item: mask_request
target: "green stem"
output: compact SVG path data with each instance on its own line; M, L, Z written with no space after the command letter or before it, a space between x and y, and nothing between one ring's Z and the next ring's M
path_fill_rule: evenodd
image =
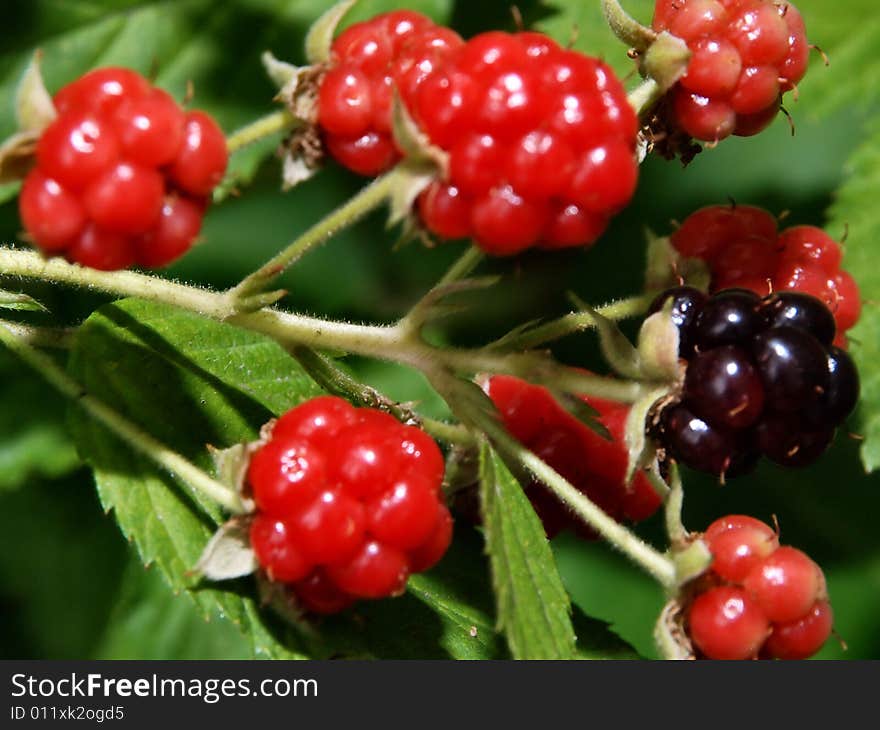
M75 328L50 328L38 327L0 319L0 326L8 330L21 341L33 347L70 350L75 334Z
M435 289L460 280L470 275L475 268L481 263L485 256L481 250L475 246L471 245L447 271L434 287Z
M116 295L136 297L169 304L269 336L288 349L298 346L329 350L338 350L410 366L425 372L439 365L460 374L497 373L513 375L570 392L629 403L638 399L642 387L637 383L593 375L557 363L541 352L503 353L482 349L439 348L406 334L399 326L372 326L325 320L269 309L247 314L235 314L228 293L221 294L129 271L102 272L69 264L58 258L46 260L34 253L0 248L0 275L53 280Z
M613 33L623 42L639 51L647 49L656 37L656 33L651 29L641 24L625 11L617 0L602 0L603 13Z
M682 515L684 492L680 473L676 465L672 465L670 475L671 484L667 486L669 490L665 503L665 522L667 534L671 545L682 545L686 543L689 533L683 524Z
M269 114L237 130L227 137L227 149L230 154L274 134L291 130L303 124L302 120L297 119L288 110L280 110Z
M664 95L664 91L658 82L652 78L648 78L642 82L628 94L628 102L640 118L644 117Z
M231 299L238 304L239 311L249 311L248 298L264 290L282 273L292 264L312 249L324 242L339 231L353 224L386 201L389 197L401 173L395 168L372 182L344 204L307 230L284 249L228 292Z
M521 334L501 341L504 350L520 350L529 349L574 334L596 327L592 312L572 312L558 319L536 327ZM607 319L617 321L641 315L646 311L652 300L652 296L640 295L615 301L597 308L595 311Z
M134 449L169 471L189 486L231 513L242 513L243 505L237 495L180 455L164 445L86 391L49 357L26 342L5 326L0 326L0 341L13 352L42 375L58 391L75 402Z
M491 416L478 407L473 407L467 399L455 397L457 388L448 374L435 373L432 378L435 385L448 401L450 406L464 422L469 422L486 434L500 451L510 459L520 464L545 485L571 511L612 545L651 575L666 588L674 585L676 579L675 566L667 557L643 541L628 529L614 520L598 506L542 460L515 439Z

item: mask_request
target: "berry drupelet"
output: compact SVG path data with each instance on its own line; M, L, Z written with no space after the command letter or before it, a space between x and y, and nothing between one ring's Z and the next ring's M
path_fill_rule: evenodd
M798 467L813 463L831 443L836 429L854 409L859 396L859 379L854 363L845 351L833 345L836 324L829 310L818 299L800 292L782 292L763 298L746 289L727 289L707 298L701 291L683 286L660 294L650 308L657 312L671 299L673 321L680 333L680 357L688 362L680 397L661 407L652 433L669 456L693 468L727 478L750 470L762 454L780 465Z

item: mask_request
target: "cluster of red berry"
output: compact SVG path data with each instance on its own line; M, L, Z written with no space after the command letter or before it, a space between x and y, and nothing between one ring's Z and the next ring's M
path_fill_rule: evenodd
M759 658L804 659L816 653L830 636L833 619L824 576L820 567L804 553L794 548L779 545L778 535L765 523L745 515L733 515L718 519L708 528L703 537L713 557L711 568L699 581L686 612L687 630L697 650L708 659L742 660Z
M610 218L631 200L639 174L635 154L638 121L622 85L604 62L561 47L543 34L489 32L464 41L452 31L408 11L384 14L347 28L334 42L332 67L320 81L318 119L329 153L347 167L365 174L377 174L399 158L390 135L390 103L393 87L431 143L449 153L448 175L434 183L419 199L417 210L425 227L442 238L472 237L481 248L495 255L511 255L536 245L549 249L591 244L602 234Z
M623 436L629 406L611 401L594 398L584 398L585 402L598 411L598 420L609 432L611 439L605 439L562 408L547 389L510 376L495 376L486 381L485 390L498 410L506 427L515 437L612 517L619 520L642 521L654 514L661 504L661 498L642 472L637 472L630 484L626 484L627 454ZM558 500L539 482L535 481L526 486L526 492L542 522L549 538L570 527L582 538L595 539L595 533L573 517Z
M452 537L452 519L442 499L443 457L435 442L419 428L403 425L389 415L372 409L356 409L339 397L317 397L287 412L275 422L268 439L253 453L248 470L248 481L256 506L249 536L259 563L272 580L288 585L301 607L318 614L337 613L359 598L379 598L402 593L409 575L432 567L445 554Z
M799 11L792 3L773 0L657 0L652 27L658 31L667 31L686 42L691 55L686 71L671 92L670 107L675 123L692 137L709 142L720 140L732 134L747 136L761 132L776 116L781 104L782 94L795 88L807 70L809 50L804 24Z
M62 254L72 261L97 269L114 270L137 264L157 268L171 263L189 249L198 235L210 193L222 179L228 162L225 136L211 117L201 111L184 112L171 97L131 70L111 67L91 71L58 91L53 100L58 117L44 130L37 143L36 164L24 181L19 201L20 215L29 239L46 254Z
M726 289L710 297L691 287L680 287L660 294L651 307L655 312L671 299L673 321L679 332L679 353L688 363L680 400L663 405L655 434L669 455L696 469L731 478L752 469L761 454L784 466L805 466L814 462L832 442L836 429L855 407L860 390L856 366L846 352L832 345L836 326L830 311L818 299L798 292L781 292L762 299L747 289Z
M777 219L766 210L750 206L707 206L691 214L670 237L671 243L683 256L701 259L707 263L712 275L712 292L732 287L750 289L761 297L775 291L790 290L804 292L822 300L834 315L837 325L837 345L846 347L845 333L858 321L861 309L859 290L852 276L841 268L842 252L840 244L819 228L811 226L795 226L778 232Z

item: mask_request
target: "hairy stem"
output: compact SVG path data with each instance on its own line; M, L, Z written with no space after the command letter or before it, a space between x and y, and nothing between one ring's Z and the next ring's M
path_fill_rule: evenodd
M231 154L262 139L277 133L291 130L302 124L302 120L297 119L288 110L280 110L262 117L247 125L237 130L227 137L227 149Z
M644 117L664 95L662 87L652 77L643 81L634 89L628 95L628 102L640 118Z
M329 350L337 350L410 366L425 372L439 365L458 373L470 375L484 372L509 374L571 392L630 403L638 399L642 387L637 383L589 374L557 363L541 352L507 353L484 349L440 348L408 335L399 325L384 326L361 325L309 317L271 309L236 315L227 293L217 293L130 271L101 272L66 263L60 259L46 260L34 253L0 248L0 275L52 280L120 296L131 296L169 304L269 336L288 349L298 346Z
M602 0L603 13L613 33L623 42L639 51L647 49L656 37L655 31L641 24L625 11L617 0Z
M176 452L162 444L139 427L126 419L107 405L85 391L83 387L71 377L48 356L36 349L5 326L0 326L0 342L37 371L58 391L75 402L134 449L150 459L192 488L231 513L243 512L242 504L237 495Z
M279 253L229 291L229 295L233 301L240 303L239 309L244 312L249 309L247 302L248 298L264 290L282 273L292 264L313 248L321 244L341 230L353 224L387 200L400 174L396 168L372 182L341 206L307 230Z

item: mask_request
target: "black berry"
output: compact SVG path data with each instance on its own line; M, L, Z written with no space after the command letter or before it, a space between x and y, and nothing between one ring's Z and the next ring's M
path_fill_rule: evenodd
M732 345L743 343L763 329L763 321L758 312L760 301L757 295L750 291L737 289L728 289L712 297L705 303L696 319L694 330L697 350L703 351L722 345Z
M708 298L706 294L692 287L682 286L667 290L655 298L648 310L649 315L661 310L668 300L672 300L671 314L672 320L679 332L679 355L687 359L693 354L695 345L693 329L696 318Z
M780 415L770 414L759 423L756 429L757 444L763 454L776 463L784 466L801 467L814 463L827 449L833 440L834 434L834 426L826 426L813 431L803 431L803 425L796 416L785 417Z
M761 379L750 361L747 353L740 348L728 345L699 354L689 363L684 388L685 397L697 413L701 414L707 421L715 425L733 428L743 428L751 425L760 417L764 403L764 392Z
M828 380L826 390L815 405L808 410L808 417L812 423L820 424L839 425L845 420L855 407L859 398L860 386L858 372L852 358L844 351L836 347L831 347L827 355Z
M786 291L771 295L762 303L761 310L768 328L780 326L790 326L805 330L811 334L823 345L827 347L831 346L836 333L836 327L833 314L820 300L808 294L790 291Z
M818 341L805 331L788 326L770 329L756 336L753 343L753 354L764 385L767 405L776 411L793 412L803 409L819 400L825 392L829 381L827 355Z

